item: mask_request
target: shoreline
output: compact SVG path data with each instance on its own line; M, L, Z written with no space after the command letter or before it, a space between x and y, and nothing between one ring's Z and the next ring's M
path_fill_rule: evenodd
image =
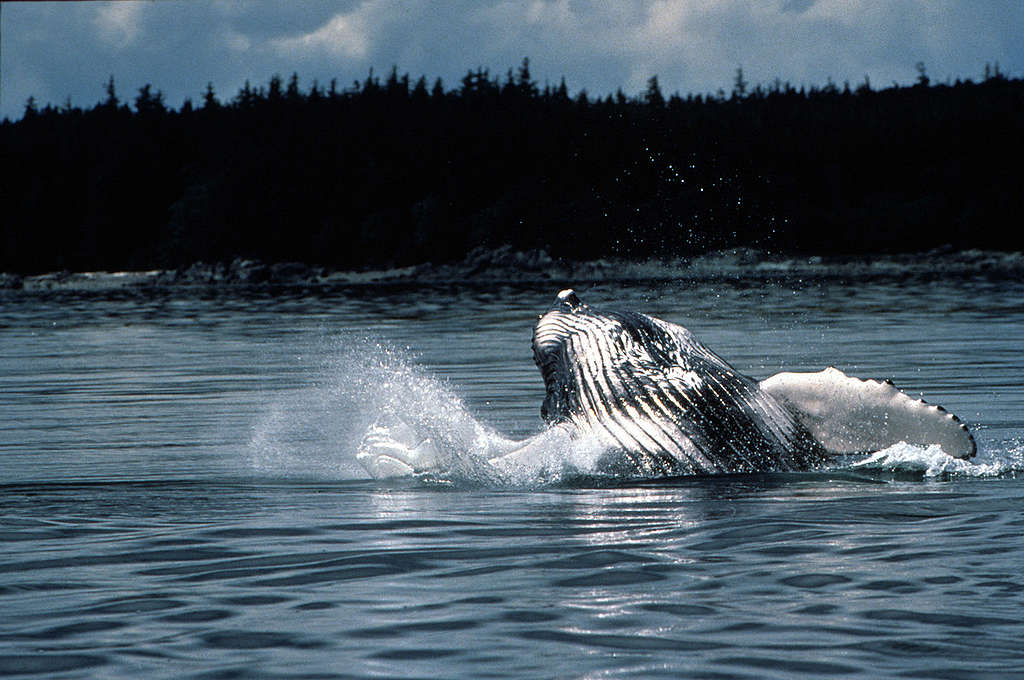
M608 258L585 261L570 261L553 258L544 250L514 251L509 246L492 250L476 249L460 262L439 265L429 264L361 271L339 270L296 262L269 263L238 258L229 264L199 262L183 269L110 272L53 272L35 275L0 273L0 291L33 292L100 292L124 290L151 291L206 288L251 289L306 287L325 289L356 286L465 284L600 283L679 280L686 281L743 280L747 281L894 278L935 278L975 276L1024 279L1024 254L1017 252L941 249L909 254L867 254L852 256L808 256L774 255L757 250L740 248L718 251L694 257L634 259Z

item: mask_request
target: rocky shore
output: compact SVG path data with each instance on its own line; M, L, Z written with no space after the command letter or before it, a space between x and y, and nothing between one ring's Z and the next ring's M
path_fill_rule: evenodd
M279 288L296 287L327 288L364 285L417 284L544 283L575 285L586 282L741 279L768 280L861 279L879 277L930 278L981 276L998 279L1024 279L1024 254L1016 252L940 249L922 253L850 257L776 256L753 249L731 249L691 258L632 260L612 258L578 262L552 258L545 250L524 251L505 248L474 250L460 262L438 265L427 263L408 267L358 271L340 271L297 262L268 263L240 258L228 263L196 263L183 269L128 272L58 272L26 276L0 272L0 290L32 292L60 291L97 292L128 289L143 291L207 288Z

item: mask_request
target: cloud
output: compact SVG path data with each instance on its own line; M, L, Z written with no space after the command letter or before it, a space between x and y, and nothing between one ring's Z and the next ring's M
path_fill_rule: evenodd
M136 2L109 2L101 4L95 8L96 12L93 22L98 36L103 43L118 49L124 49L136 43L142 33L142 17L144 5Z
M370 27L367 23L364 12L359 11L346 14L339 14L333 17L324 25L314 31L305 34L273 39L269 44L280 53L289 54L318 51L335 56L362 58L368 55L370 44Z

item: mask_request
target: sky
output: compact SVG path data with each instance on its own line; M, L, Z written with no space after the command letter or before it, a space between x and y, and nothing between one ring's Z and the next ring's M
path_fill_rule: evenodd
M232 99L247 80L255 87L265 85L275 73L287 78L295 72L304 91L316 80L325 88L334 78L342 89L373 72L385 78L393 67L416 78L441 79L452 90L469 70L481 67L502 78L528 56L534 80L556 86L564 76L571 94L610 95L620 88L629 96L640 94L655 74L665 94L730 92L739 67L750 85L781 80L797 87L849 82L853 88L868 79L874 88L914 83L921 62L934 82L982 78L987 62L1011 77L1024 77L1024 0L163 0L114 2L3 2L0 6L0 118L20 119L30 95L42 105L91 107L105 97L104 87L112 75L120 99L130 102L145 83L162 92L168 105L178 109L187 97L199 104L209 82L222 102Z

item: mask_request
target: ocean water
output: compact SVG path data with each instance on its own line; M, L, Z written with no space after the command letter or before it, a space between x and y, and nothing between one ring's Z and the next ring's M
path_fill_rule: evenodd
M46 678L847 678L1024 678L1024 283L1017 277L894 271L877 275L585 282L574 281L244 289L226 287L141 290L0 291L0 675ZM561 287L572 284L589 304L643 311L683 325L741 370L756 377L834 365L854 376L884 378L959 415L974 431L980 450L974 461L952 460L937 449L900 446L813 472L654 480L546 479L500 487L474 478L370 480L353 457L365 427L388 409L454 423L470 418L514 439L539 431L543 387L529 347L532 324Z

